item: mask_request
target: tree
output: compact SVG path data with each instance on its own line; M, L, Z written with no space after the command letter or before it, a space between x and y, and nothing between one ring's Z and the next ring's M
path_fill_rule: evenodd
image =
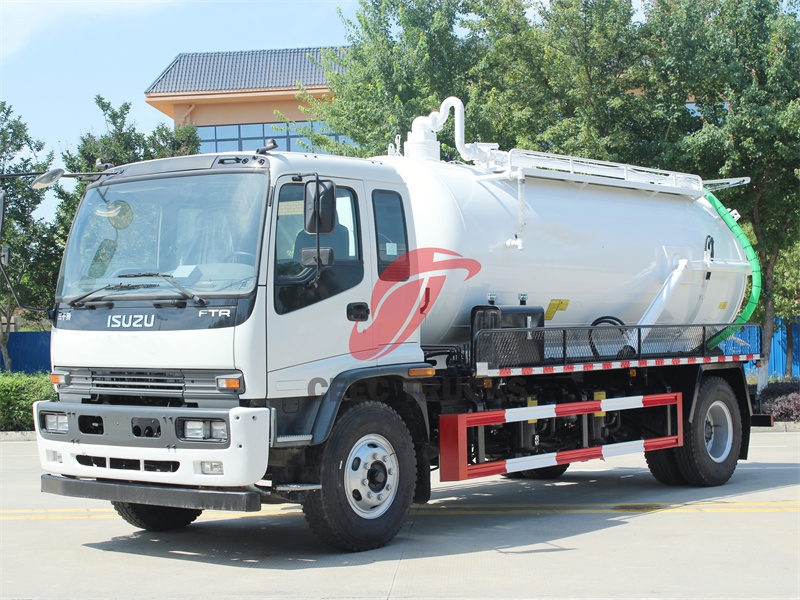
M99 94L95 99L96 104L103 114L107 127L106 133L98 137L91 133L83 134L75 151L63 152L62 159L67 169L73 172L90 172L95 170L97 161L119 165L140 161L196 153L199 148L199 138L193 126L184 126L173 129L162 123L149 135L139 131L128 120L131 104L127 102L115 108ZM86 183L79 183L71 192L60 186L55 189L60 201L56 214L55 224L59 241L63 246L69 231L75 211L86 187Z
M52 297L58 266L59 253L52 227L43 220L33 218L33 213L43 200L44 191L30 189L30 178L2 179L2 185L5 192L5 216L2 233L2 243L10 247L10 263L5 269L24 305L45 306L52 303ZM0 100L0 173L5 174L47 170L52 160L52 153L40 157L45 145L30 136L26 125L20 117L14 115L12 107ZM12 318L18 311L18 306L6 281L0 279L0 312L3 322L0 326L0 350L4 363L4 369L10 371L13 365L8 353L8 344Z
M800 242L795 242L790 249L781 252L775 267L775 315L781 319L782 327L786 330L787 340L786 362L785 375L788 379L792 376L793 354L793 347L794 341L792 328L793 324L800 322Z
M321 101L301 92L299 98L309 105L307 111L314 119L327 121L330 130L345 134L356 143L357 147L337 143L325 136L310 134L314 144L341 154L368 156L385 153L389 141L409 131L413 118L438 108L444 98L451 95L465 95L467 88L467 74L475 52L469 40L459 36L457 30L463 14L463 0L362 0L354 21L344 20L349 47L328 52L324 58L324 65L332 96ZM452 141L448 151L453 152Z
M798 191L798 158L800 151L800 26L796 12L777 0L708 0L701 3L690 0L662 0L650 6L647 16L655 49L652 56L654 78L646 93L671 99L673 115L682 111L677 105L679 98L694 99L699 113L699 128L684 135L676 147L702 176L709 178L749 175L751 185L730 191L724 198L726 203L736 208L752 228L754 246L762 268L764 314L763 321L762 368L759 374L759 388L766 384L770 342L774 329L776 290L775 270L781 251L788 249L800 235L800 195Z
M788 3L773 0L661 0L647 4L645 23L636 22L629 0L552 0L532 8L528 0L368 0L363 0L355 21L347 23L351 47L340 55L329 54L325 64L334 97L317 102L306 95L312 117L326 119L332 128L353 138L364 155L380 153L396 133L406 132L414 116L426 113L451 94L466 100L468 137L513 146L699 173L706 179L750 175L752 185L725 192L721 200L737 208L753 231L753 243L762 267L763 340L772 339L775 311L775 269L778 255L800 234L797 158L800 154L800 39L796 0ZM765 383L769 349L766 343L760 384ZM446 157L454 157L445 129L443 149Z

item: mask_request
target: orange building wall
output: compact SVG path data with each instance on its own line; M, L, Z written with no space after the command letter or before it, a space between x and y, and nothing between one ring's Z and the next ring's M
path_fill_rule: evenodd
M292 121L305 121L310 119L300 109L294 90L279 90L281 91L223 92L211 94L181 95L146 95L146 102L174 120L175 125L193 124L199 126L275 122L282 120L274 114L276 109ZM327 87L308 91L315 97L322 98L328 93Z

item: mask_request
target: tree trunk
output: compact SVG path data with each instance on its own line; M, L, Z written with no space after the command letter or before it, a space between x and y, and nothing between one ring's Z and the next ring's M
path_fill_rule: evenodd
M773 277L775 261L771 259L761 264L764 266L763 277L763 288L765 303L764 317L762 329L761 366L758 373L757 391L759 394L767 384L769 377L769 360L771 348L771 344L775 328L775 313L774 282Z
M784 379L791 379L793 375L793 322L786 322L787 334L786 363Z
M0 352L2 355L4 369L6 372L10 372L12 367L12 362L8 352L8 348L7 347L9 339L9 333L6 329L10 328L10 324L5 326L3 331L0 334Z

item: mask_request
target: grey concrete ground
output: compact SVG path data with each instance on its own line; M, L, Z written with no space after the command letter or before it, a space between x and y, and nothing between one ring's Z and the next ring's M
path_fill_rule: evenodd
M650 476L640 455L573 465L561 481L548 483L506 480L498 477L467 483L435 484L433 503L417 509L391 545L368 553L342 554L327 549L313 537L296 505L273 506L254 516L210 512L184 531L155 534L138 531L115 516L107 503L41 494L38 490L40 472L33 442L0 441L0 597L5 598L380 598L525 598L529 597L800 598L800 433L755 433L749 462L742 462L728 485L711 489L675 488L660 485Z

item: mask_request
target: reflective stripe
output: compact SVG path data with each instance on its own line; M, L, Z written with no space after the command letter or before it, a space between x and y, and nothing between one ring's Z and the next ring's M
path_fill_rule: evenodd
M481 367L478 371L478 376L489 377L503 377L582 372L601 370L628 369L633 365L639 367L663 366L668 364L672 366L702 363L706 364L711 363L742 362L761 359L761 354L750 354L748 355L732 355L712 357L698 357L663 359L652 359L633 361L617 361L554 366L494 369L482 368L487 363L481 363Z

